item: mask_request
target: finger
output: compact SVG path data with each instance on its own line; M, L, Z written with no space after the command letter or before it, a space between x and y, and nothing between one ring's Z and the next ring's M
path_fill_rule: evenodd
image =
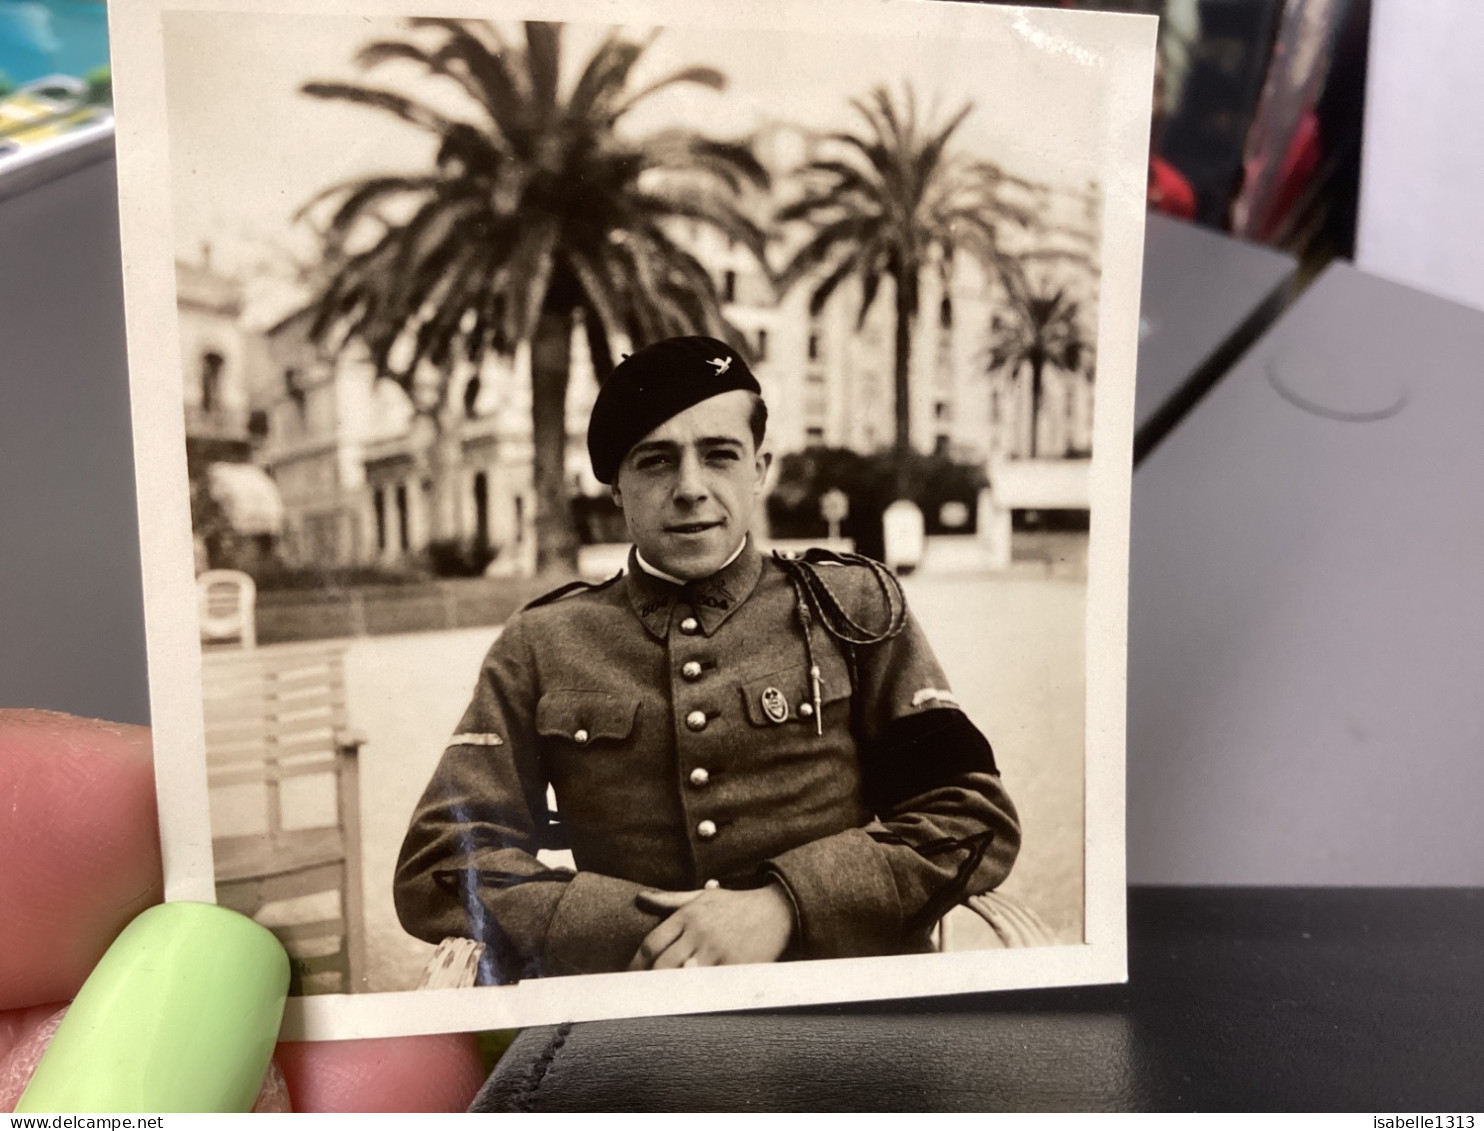
M485 1078L474 1037L468 1034L443 1035L352 1041L280 1043L275 1057L287 1081L295 1112L461 1112L466 1110Z
M10 1046L0 1051L0 1113L9 1113L14 1110L67 1011L67 1006L46 1005L27 1010L19 1010L0 1015L0 1035ZM292 1110L283 1074L275 1063L271 1062L252 1111L256 1113L286 1113Z
M630 971L650 968L655 958L668 948L680 936L684 926L672 916L659 924L645 937L629 966Z
M635 898L636 905L642 910L654 913L669 914L685 906L703 894L703 890L673 892L660 890L646 890L640 892Z
M0 1016L0 1038L5 1044L0 1050L0 1112L12 1112L66 1011L66 1007L54 1003L29 1009L12 1011Z
M653 970L674 969L681 968L687 960L696 955L697 946L694 940L683 933L677 940L655 957L651 965Z
M117 934L141 910L161 900L163 892L148 728L123 726L39 711L0 710L0 792L6 813L0 827L0 945L0 1009L15 1009L71 998Z

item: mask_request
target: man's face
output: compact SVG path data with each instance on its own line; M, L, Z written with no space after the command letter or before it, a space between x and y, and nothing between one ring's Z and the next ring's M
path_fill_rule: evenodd
M648 564L683 580L701 579L715 573L737 548L748 529L762 493L771 455L756 450L749 425L753 397L745 391L730 391L704 400L664 422L638 442L622 461L613 488L614 499L622 509L630 537Z

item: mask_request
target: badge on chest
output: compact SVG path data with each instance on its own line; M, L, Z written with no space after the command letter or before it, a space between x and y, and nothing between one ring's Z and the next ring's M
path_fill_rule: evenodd
M761 691L760 702L763 710L768 719L774 723L784 723L789 717L789 705L786 697L782 691L776 687L770 686Z

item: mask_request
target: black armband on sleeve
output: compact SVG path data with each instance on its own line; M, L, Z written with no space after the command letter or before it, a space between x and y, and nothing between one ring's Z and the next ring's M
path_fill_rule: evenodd
M999 774L989 741L960 709L940 708L898 718L889 724L876 741L861 750L865 799L875 813L889 812L902 802L942 786L953 779L971 773Z

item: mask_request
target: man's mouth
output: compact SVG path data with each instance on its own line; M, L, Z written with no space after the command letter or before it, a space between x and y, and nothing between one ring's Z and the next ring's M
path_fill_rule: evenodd
M698 534L721 526L723 522L719 520L708 522L697 522L673 524L665 526L666 533L687 535Z

